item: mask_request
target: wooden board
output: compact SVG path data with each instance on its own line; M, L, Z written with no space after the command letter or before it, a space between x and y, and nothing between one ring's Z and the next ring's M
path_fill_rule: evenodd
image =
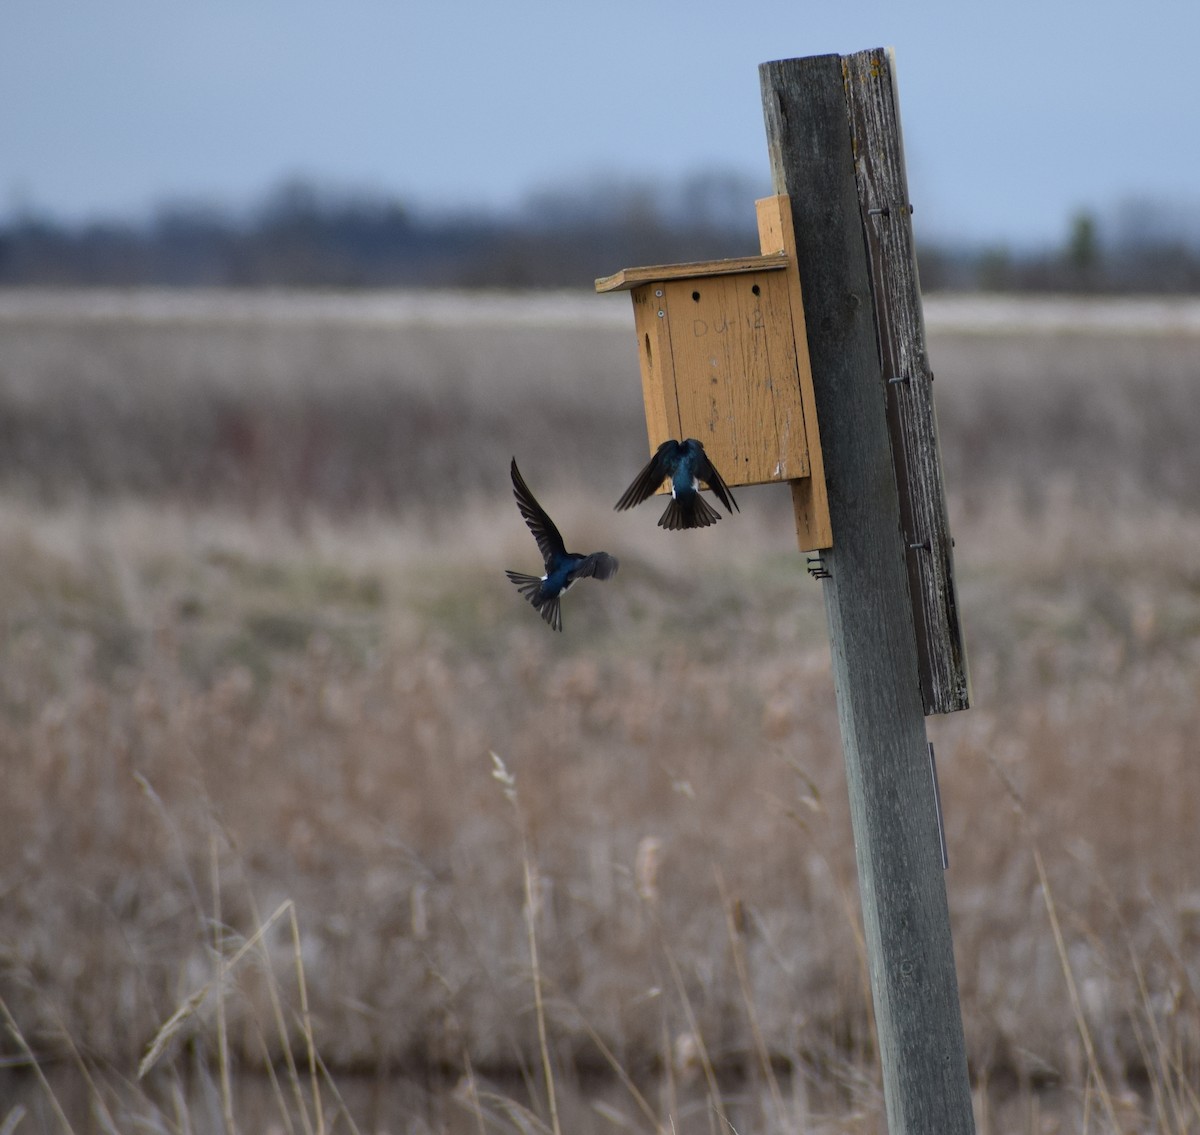
M921 684L926 714L955 712L970 706L970 684L964 632L958 606L953 563L953 547L944 488L933 393L933 376L928 357L894 74L894 57L890 51L877 50L848 55L843 64L854 147L856 180L876 313L876 331L882 371L887 383L887 405L919 655Z
M774 188L790 197L825 461L834 546L821 558L829 576L822 582L830 631L833 675L844 751L868 959L889 1132L893 1135L973 1135L974 1121L939 836L937 805L930 770L904 543L887 418L887 391L878 353L873 295L855 180L855 157L841 57L834 55L762 64L760 76Z
M797 369L808 447L809 474L803 479L792 481L791 486L798 543L801 551L815 551L830 548L833 542L819 428L816 417L816 406L803 302L802 286L795 254L795 242L790 201L786 195L776 195L756 202L760 243L764 256L779 252L787 256L789 315L797 358Z
M674 395L673 383L667 380L675 371L669 326L658 315L661 306L651 287L639 287L632 294L647 426L652 453L665 438L681 438L678 402Z
M607 277L595 279L595 290L599 293L631 289L645 283L664 282L681 279L785 269L788 259L783 255L733 258L669 265L661 265L627 268Z
M768 270L651 280L632 289L651 452L665 439L694 437L702 441L711 460L729 485L739 486L789 481L809 475L808 441L793 328L788 276L774 262Z

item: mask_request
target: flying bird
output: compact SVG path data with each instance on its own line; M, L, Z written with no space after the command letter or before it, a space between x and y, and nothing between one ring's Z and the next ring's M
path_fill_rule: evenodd
M543 557L546 573L540 577L507 570L506 574L552 629L562 631L560 597L580 578L608 579L617 572L619 564L616 558L603 551L582 555L566 551L563 539L558 529L530 491L519 471L514 457L510 467L515 496L520 512L534 536Z
M693 437L681 442L671 439L662 443L616 504L616 511L632 508L652 495L666 479L670 478L672 498L658 523L663 529L676 530L707 527L719 519L719 513L699 495L699 486L702 481L711 489L730 514L739 509L728 487L705 453L703 443Z

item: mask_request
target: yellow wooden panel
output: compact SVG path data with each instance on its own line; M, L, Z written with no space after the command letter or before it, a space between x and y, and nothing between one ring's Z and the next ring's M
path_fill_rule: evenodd
M789 280L784 276L769 278L769 285L763 289L762 315L771 332L767 340L768 356L767 365L768 383L771 387L770 407L774 416L772 435L775 439L773 478L785 481L808 477L810 472L809 440L797 349L792 328Z
M674 364L670 339L662 316L663 298L654 293L662 290L649 286L640 286L632 291L648 437L652 452L665 438L678 436L679 417L673 382Z
M815 397L808 349L801 283L795 259L795 239L789 198L785 194L758 200L756 206L761 248L763 255L785 253L789 259L786 275L792 328L808 449L809 476L791 483L798 542L802 552L832 547L833 541L829 517L827 491L815 405Z
M725 480L733 486L776 482L807 474L806 435L791 330L786 276L774 271L649 284L645 294L657 301L674 368L674 399L677 409L677 431L651 437L652 448L667 437L700 439ZM671 406L670 376L661 368L655 377L669 384L664 401ZM648 332L639 331L644 345ZM643 373L647 371L643 344Z
M607 277L598 278L594 282L595 290L599 293L621 290L630 290L644 283L662 283L684 278L707 277L727 274L785 269L787 261L786 255L743 257L669 265L660 265L628 268Z

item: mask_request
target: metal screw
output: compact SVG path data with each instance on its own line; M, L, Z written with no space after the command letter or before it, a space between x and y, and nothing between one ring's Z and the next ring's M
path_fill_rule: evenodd
M807 570L811 577L818 580L830 578L831 574L825 567L820 555L806 557Z

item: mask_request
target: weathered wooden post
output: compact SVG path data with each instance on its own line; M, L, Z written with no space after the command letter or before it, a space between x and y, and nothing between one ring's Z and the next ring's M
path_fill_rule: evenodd
M968 708L969 689L942 481L891 56L881 50L765 63L760 74L775 196L757 202L761 257L626 270L596 282L598 291L629 290L632 294L651 451L665 438L699 437L730 486L785 481L791 484L800 548L821 553L812 574L823 579L889 1124L892 1132L958 1135L974 1128L945 885L940 809L924 715Z
M974 1125L940 846L938 813L923 710L965 709L968 697L933 419L926 358L890 54L881 49L847 57L829 56L766 63L759 70L774 188L790 198L828 489L833 546L822 558L829 575L824 585L889 1127L895 1133L971 1133ZM889 424L922 417L919 444Z

